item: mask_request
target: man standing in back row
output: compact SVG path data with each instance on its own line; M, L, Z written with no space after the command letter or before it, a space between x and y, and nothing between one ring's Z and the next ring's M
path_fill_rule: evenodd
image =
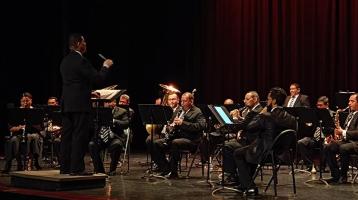
M60 70L63 82L62 89L62 100L61 105L63 116L62 122L63 124L63 132L61 144L60 174L81 175L88 175L89 173L85 171L84 157L89 140L90 121L91 101L91 95L92 85L103 81L108 73L109 69L113 64L113 60L107 59L103 62L103 66L99 72L96 71L88 60L83 55L86 51L86 42L83 36L79 34L72 34L69 38L69 45L70 53L61 61Z

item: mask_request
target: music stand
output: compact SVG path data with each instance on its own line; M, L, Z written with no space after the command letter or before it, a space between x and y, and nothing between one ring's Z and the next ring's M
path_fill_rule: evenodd
M321 155L320 156L320 166L319 179L314 179L306 181L305 183L316 182L320 182L326 184L324 185L329 185L326 180L325 181L322 177L322 171L325 169L322 169L323 159L322 153L323 155L323 144L324 140L323 133L323 127L326 129L334 129L335 125L331 115L328 109L315 109L318 120L319 120L320 134L319 146Z
M53 106L48 105L44 106L45 115L45 119L47 119L44 124L45 132L46 135L50 135L51 150L50 161L49 159L50 167L56 167L56 163L54 159L54 145L55 139L56 137L54 133L56 132L60 132L61 130L61 128L57 130L53 131L54 130L49 130L49 123L51 120L52 126L55 125L56 125L60 127L62 126L62 117L61 110L60 106Z
M318 123L319 119L318 121L317 115L315 109L303 107L284 107L284 111L285 110L292 115L296 117L297 122L296 131L298 136L297 138L298 140L303 138L304 136L311 135L312 132L314 132L314 127L317 127ZM295 169L294 172L301 172L306 173L310 175L312 173L310 172L302 169ZM296 159L298 159L298 153L297 144L296 147ZM298 163L298 160L295 162ZM297 168L297 164L296 163L296 168ZM311 134L306 134L309 133Z
M209 108L221 126L220 131L225 134L226 133L227 133L231 130L235 129L236 125L230 115L226 107L222 106L208 105ZM239 190L229 187L225 187L224 184L225 177L224 168L224 162L222 162L222 176L221 187L217 188L212 191L212 195L214 196L216 192L220 191L225 189L237 192L241 192ZM225 140L223 140L222 147L222 149L225 145ZM223 150L221 150L222 158L224 157L223 152Z
M138 104L139 113L143 124L151 124L164 125L168 124L170 120L173 113L172 107L159 105L151 104ZM165 177L156 175L153 175L153 162L152 158L153 150L153 140L154 130L152 127L151 134L151 139L150 148L151 158L149 172L147 169L146 173L149 174L149 178L152 177L162 178L166 179ZM141 178L145 178L146 176L145 175Z
M43 121L44 115L44 110L39 108L9 108L8 110L8 114L9 124L12 125L25 125L25 130L23 130L21 143L26 143L27 141L27 131L28 129L32 130L35 129L37 133L40 128ZM26 160L26 156L25 155L23 162L23 166L27 166ZM35 126L40 126L38 127L33 127Z

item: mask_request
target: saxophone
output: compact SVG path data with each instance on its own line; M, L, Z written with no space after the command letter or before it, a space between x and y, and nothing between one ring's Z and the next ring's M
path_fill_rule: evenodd
M349 106L343 109L339 109L336 111L335 120L335 125L336 129L341 129L339 117L340 113L347 111L349 108ZM335 141L342 141L343 138L342 135L336 135L334 132L333 135L330 136L326 138L326 141L325 141L327 144L332 142Z

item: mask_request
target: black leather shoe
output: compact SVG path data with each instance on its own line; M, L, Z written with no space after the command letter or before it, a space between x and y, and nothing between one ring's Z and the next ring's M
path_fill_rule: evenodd
M340 177L340 179L338 181L339 184L347 184L348 183L347 178L348 177Z
M339 178L329 178L331 179L327 179L326 182L329 184L334 185L339 184Z
M117 175L116 171L111 171L106 174L109 176L116 176Z
M60 169L60 174L71 174L67 171L61 171Z
M81 172L72 172L71 171L70 176L89 176L94 174L91 172L83 171Z
M37 163L36 161L34 165L37 170L41 170L43 168L39 165L38 161Z
M178 179L179 177L177 172L171 172L165 176L166 178L171 179Z
M257 196L258 194L258 188L256 187L251 187L253 188L249 188L243 193L247 196Z

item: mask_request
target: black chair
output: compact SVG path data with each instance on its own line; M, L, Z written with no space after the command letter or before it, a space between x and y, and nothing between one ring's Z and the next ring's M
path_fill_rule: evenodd
M277 179L280 166L285 164L290 166L291 170L293 188L294 194L296 194L296 190L295 177L293 163L294 152L296 147L296 131L291 129L287 129L279 133L275 138L270 149L264 154L261 161L256 169L252 180L252 184L258 174L262 170L262 166L269 164L271 165L273 173L265 189L265 193L270 185L274 180L274 193L277 197L277 185L278 181Z

